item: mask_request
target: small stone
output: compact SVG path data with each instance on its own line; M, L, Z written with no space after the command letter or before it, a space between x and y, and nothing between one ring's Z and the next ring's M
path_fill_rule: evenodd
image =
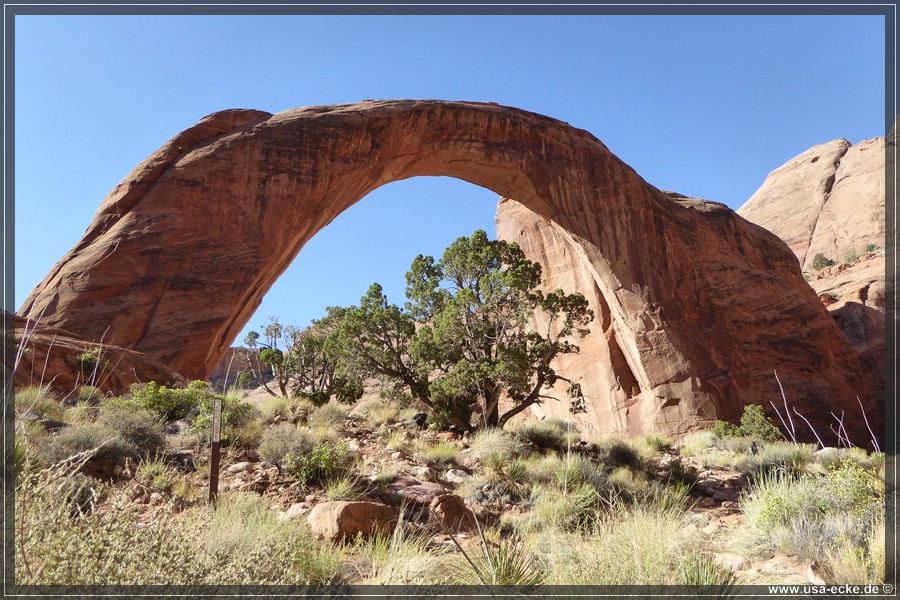
M356 439L351 439L347 444L348 449L351 451L356 452L360 451L361 447L359 441L355 440Z
M702 508L712 508L715 506L715 502L712 497L705 496L697 505Z
M161 501L163 497L160 493L155 492L150 495L149 499L150 503L155 504L159 504Z
M449 469L446 473L444 478L448 482L456 484L461 484L470 479L472 477L468 473L460 469Z
M294 503L285 511L278 513L277 518L280 522L284 522L297 519L309 512L309 506L305 503Z
M417 467L412 471L414 476L418 479L422 481L434 481L436 476L436 472L432 468L425 466Z
M733 501L727 500L726 500L721 503L722 508L736 508L738 505L738 503Z
M232 474L249 471L251 470L252 464L246 461L233 464L226 469L226 472Z
M727 553L716 553L712 556L714 560L721 568L729 570L734 573L745 569L749 562L743 557L739 555Z
M394 452L390 455L392 460L399 460L403 458L403 454L401 452L397 451L395 452Z

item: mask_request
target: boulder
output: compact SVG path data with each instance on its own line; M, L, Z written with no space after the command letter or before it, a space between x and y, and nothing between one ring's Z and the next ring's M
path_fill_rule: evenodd
M475 514L468 507L465 503L464 499L457 495L453 494L444 494L434 498L430 503L429 506L435 516L447 529L464 531L473 530L477 527Z
M315 534L330 540L337 540L361 534L366 535L382 530L387 530L397 521L392 508L386 505L367 501L333 501L318 504L312 508L307 517L307 522Z

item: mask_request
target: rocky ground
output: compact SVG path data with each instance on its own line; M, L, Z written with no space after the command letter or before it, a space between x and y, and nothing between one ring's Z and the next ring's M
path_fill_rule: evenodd
M335 539L361 531L370 531L381 520L391 522L403 505L410 526L433 532L431 544L457 552L456 543L468 544L478 534L471 516L476 515L481 526L496 524L505 516L523 517L530 510L522 503L507 503L491 494L490 485L482 485L473 492L470 484L484 466L473 454L467 439L451 432L422 431L412 423L404 422L373 427L363 416L348 416L341 439L357 456L361 475L354 502L329 500L324 489L303 487L300 482L264 460L254 450L224 449L218 487L220 498L248 492L270 500L279 520L305 522L322 538ZM732 571L741 583L807 583L814 580L809 561L777 552L762 557L737 554L730 538L746 523L739 500L747 488L746 477L738 470L711 465L705 460L680 456L676 450L663 450L650 457L648 468L662 474L670 461L681 460L701 475L690 496L690 514L684 533L704 536L718 565ZM164 491L155 491L122 465L97 463L87 471L126 489L146 524L191 504L205 503L209 487L208 450L185 445L189 438L177 433L177 427L170 427L168 463L181 469L194 492L188 497ZM452 465L437 466L393 448L385 440L395 434L435 442L448 442L459 447L459 457ZM598 445L582 441L571 446L574 454L598 460ZM379 473L395 472L387 484L379 483ZM386 516L376 508L390 506ZM435 518L444 522L435 529Z

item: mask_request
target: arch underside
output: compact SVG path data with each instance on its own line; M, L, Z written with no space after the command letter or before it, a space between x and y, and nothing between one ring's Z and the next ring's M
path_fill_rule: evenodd
M781 241L718 204L668 195L649 185L590 134L548 117L495 104L431 101L378 101L347 105L299 108L272 115L261 111L234 110L215 113L171 140L129 174L102 203L83 239L61 260L27 299L19 314L80 335L151 355L188 378L205 378L258 307L263 296L308 240L343 211L381 185L415 176L447 176L462 179L520 203L533 223L543 220L578 265L605 312L606 323L597 328L615 348L610 357L580 368L611 371L613 381L627 370L630 384L597 395L595 411L618 415L614 429L635 430L635 422L677 433L718 418L734 418L746 403L780 398L773 370L796 391L794 406L806 414L827 412L868 393L859 360L802 277L797 261Z

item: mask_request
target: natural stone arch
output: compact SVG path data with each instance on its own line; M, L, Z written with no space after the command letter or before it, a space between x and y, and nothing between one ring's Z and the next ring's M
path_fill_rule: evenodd
M627 412L636 399L669 411L658 419L679 421L679 428L738 415L744 402L765 402L777 390L773 368L804 394L793 401L797 407L818 410L823 399L835 408L866 392L859 361L803 279L795 258L778 238L740 218L724 206L664 193L649 185L592 135L555 119L496 104L430 101L374 101L348 105L301 108L274 114L251 110L228 110L210 115L166 144L135 169L103 202L83 239L60 261L24 303L20 314L79 335L148 354L190 378L205 378L253 313L263 296L308 240L340 213L377 187L393 181L423 175L456 177L514 199L549 221L589 271L607 306L617 341L640 393L621 392L620 409Z

